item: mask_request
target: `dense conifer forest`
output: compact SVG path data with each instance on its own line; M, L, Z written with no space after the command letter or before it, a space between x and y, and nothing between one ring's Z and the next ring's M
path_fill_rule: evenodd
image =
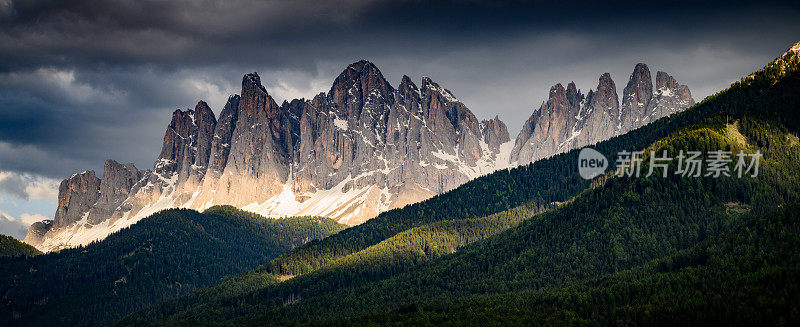
M60 325L107 325L129 313L164 299L173 298L245 272L295 247L340 231L345 227L327 218L299 217L280 219L269 219L228 206L217 206L200 213L194 210L176 209L162 211L112 235L102 241L93 243L87 246L29 257L0 258L0 325L50 325L55 322Z
M31 256L42 253L33 247L12 237L4 235L0 235L0 257Z

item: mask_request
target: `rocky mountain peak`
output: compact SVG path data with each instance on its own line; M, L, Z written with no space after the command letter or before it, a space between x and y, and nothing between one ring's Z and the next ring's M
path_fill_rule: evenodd
M33 223L29 228L25 237L23 241L28 244L41 244L46 240L47 234L51 229L53 224L53 220L44 220L37 222Z
M591 104L598 108L610 111L617 112L619 109L619 102L615 84L608 72L602 74L599 80L597 88L592 95Z
M136 168L133 163L122 164L112 159L107 159L104 165L104 169L99 188L100 195L96 203L93 205L88 217L89 224L97 224L110 217L119 206L130 196L130 192L133 187L142 177L143 173Z
M359 118L363 107L368 102L378 106L393 102L393 97L394 89L386 80L378 68L370 62L365 60L361 60L348 66L335 80L328 94L328 98L336 107L336 111L340 118L348 120L352 117Z
M628 131L636 127L641 120L645 117L648 104L653 95L653 86L650 71L646 64L642 63L636 64L627 84L623 91L622 106L621 105L622 113L622 124L621 128L622 132Z
M245 117L249 120L258 120L257 117L264 116L269 119L274 119L279 113L279 107L261 83L260 76L255 72L244 75L242 82L241 98L239 108L239 115Z
M59 187L58 206L53 221L52 228L58 228L65 227L82 219L85 214L90 210L92 205L97 201L100 195L100 186L101 180L95 174L94 170L89 170L82 173L76 174L62 181Z
M400 85L398 87L398 91L399 91L401 95L406 95L413 92L419 94L419 89L407 75L403 75Z
M205 101L200 100L196 105L194 110L197 115L196 120L201 121L206 119L216 121L216 117L211 109Z
M193 163L196 169L198 174L204 174L209 162L213 138L217 123L217 120L214 113L205 101L199 101L195 108L195 125L197 130L196 143L196 158Z
M199 101L193 110L189 109L184 111L179 109L173 112L172 119L165 132L161 152L154 166L154 171L166 178L170 178L173 174L178 173L178 179L183 182L193 176L198 181L206 170L209 164L209 158L211 151L213 137L217 122L215 115L205 101Z
M115 182L120 176L131 175L135 177L131 181L125 181L128 185L127 189L130 189L132 186L138 179L140 172L133 163L120 163L112 159L107 159L104 164L104 168L103 175L101 179L101 185L103 184L103 181L109 181L105 184L122 184ZM101 187L101 193L114 193L109 191L103 192L102 185Z
M577 88L574 82L570 82L567 87L566 92L566 96L568 101L571 106L577 106L583 100L583 96Z
M435 84L429 76L422 76L421 84L423 89L427 88L429 84Z
M469 162L476 160L480 155L479 137L480 133L479 122L472 112L447 89L442 87L427 76L423 76L421 89L422 101L421 109L429 128L440 138L451 140L443 143L446 148L458 148Z
M245 96L247 94L251 94L256 92L260 92L267 93L266 89L262 86L260 77L257 72L253 72L244 75L242 81L242 96Z
M234 130L238 119L238 110L240 99L240 95L231 95L220 113L219 119L214 129L213 133L208 165L208 172L216 176L220 174L226 165L229 153L232 136Z
M58 197L58 206L52 221L48 220L43 221L32 224L23 240L27 243L36 246L48 241L48 237L49 233L74 225L81 221L88 222L87 217L100 196L101 179L97 178L93 170L89 170L81 173L74 174L60 183Z
M414 83L406 74L402 78L397 90L397 95L396 99L397 104L401 105L406 110L415 115L418 114L420 101L421 97L421 93L418 87Z
M597 88L596 93L606 94L611 93L616 93L615 84L611 77L610 73L606 72L601 75L599 79L598 87Z
M656 80L656 89L675 89L678 84L674 78L665 72L658 70Z
M369 61L364 59L362 59L358 61L350 64L346 69L346 71L348 70L352 70L361 73L361 72L380 73L376 65Z
M485 120L481 122L482 130L481 132L484 137L484 140L490 148L498 148L502 144L510 141L510 136L506 125L498 118L500 117L496 115L495 117L489 120Z
M525 164L552 155L561 148L570 144L574 137L576 125L580 117L582 97L574 83L569 83L566 90L560 82L550 88L548 98L531 116L523 125L523 129L520 133L511 152L510 161Z
M574 114L577 110L573 105L578 103L578 99L577 90L573 83L569 84L572 86L569 93L560 82L550 88L548 101L545 104L545 108L549 114L558 116L561 115L570 115L574 116Z
M154 168L158 169L162 167L166 164L170 164L175 163L180 156L185 146L186 141L189 136L193 118L193 112L185 111L178 109L173 112L171 121L166 130L163 140L162 149Z
M659 71L657 72L656 85L657 89L663 93L668 90L678 96L680 100L685 101L692 101L691 93L686 85L680 85L675 79L675 78L664 72Z
M635 101L640 103L648 101L652 95L653 89L651 74L647 65L643 63L638 63L635 67L624 90L623 102Z
M658 71L656 77L656 90L648 105L647 114L642 120L647 123L661 117L664 117L693 105L695 103L691 95L689 88L685 85L681 85L670 75L662 71Z
M422 76L422 82L420 92L424 95L437 97L447 102L459 102L459 101L450 90L442 87L437 83L427 76Z
M552 100L557 103L561 103L565 101L566 99L566 91L562 84L558 83L550 88L549 95L549 99Z
M570 81L572 82L568 83L567 90L568 93L573 93L577 94L578 91L575 83L573 82L575 81Z
M158 158L172 162L176 162L181 158L186 145L191 142L190 138L196 129L194 118L194 110L188 110L185 111L178 109L173 112L171 121L167 128L163 141L162 151Z

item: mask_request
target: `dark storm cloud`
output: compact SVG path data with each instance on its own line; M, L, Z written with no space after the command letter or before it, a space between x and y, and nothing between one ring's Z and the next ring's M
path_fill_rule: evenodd
M551 84L574 81L585 91L596 86L600 73L611 72L620 93L635 63L646 62L654 70L665 70L690 87L697 100L724 87L767 62L800 38L800 12L796 3L766 2L742 3L679 1L643 3L628 1L587 2L583 1L386 1L372 0L328 1L0 1L0 169L56 177L87 169L101 170L104 158L136 163L140 169L149 167L157 155L172 109L193 107L199 99L207 100L218 113L228 94L238 92L241 75L256 70L277 101L294 97L310 97L329 88L336 74L351 62L364 58L376 63L393 85L406 73L416 81L426 74L450 89L482 119L499 114L513 133L544 99Z
M28 200L29 196L27 192L25 187L27 184L20 175L11 175L7 177L4 176L0 177L0 192L4 192L21 199Z
M651 35L655 32L664 32L670 38L713 32L708 25L718 25L717 30L750 24L747 20L774 19L798 13L796 6L764 2L741 5L717 2L675 1L668 3L629 1L588 2L584 1L376 1L362 0L340 1L80 1L15 1L4 10L2 41L6 50L2 52L2 69L13 70L23 67L36 68L45 63L52 65L128 65L155 64L174 69L195 65L216 65L222 62L268 62L275 67L313 68L313 59L353 55L354 51L382 54L419 50L437 53L492 40L565 31L597 36ZM758 30L735 28L740 31L751 30L747 34L758 36ZM723 16L731 13L739 15L730 19ZM760 11L766 11L762 17L754 16Z

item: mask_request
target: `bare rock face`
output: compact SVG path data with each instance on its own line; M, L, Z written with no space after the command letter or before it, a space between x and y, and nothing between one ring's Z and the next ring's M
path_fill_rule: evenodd
M361 60L348 66L335 80L329 92L320 94L311 99L297 99L276 104L255 72L243 76L241 95L230 96L217 121L207 103L200 101L193 110L176 110L166 130L161 152L151 170L139 171L132 165L106 161L102 183L98 178L92 194L90 186L75 186L80 192L79 200L60 199L59 225L66 227L55 234L40 224L29 231L31 243L44 251L88 243L163 209L181 207L202 210L216 204L228 204L272 217L300 215L323 215L351 225L358 224L384 211L420 201L454 188L476 177L508 166L508 155L512 146L506 126L497 118L481 122L451 92L425 76L419 88L405 75L396 89L387 82L378 68L368 61ZM80 224L75 218L88 214L88 221ZM81 185L88 183L80 179L64 181Z
M481 133L484 137L484 139L489 148L495 149L500 147L501 145L510 141L509 133L505 124L500 120L498 116L493 117L495 118L489 120L485 120L481 122Z
M280 192L280 187L288 176L289 150L292 137L286 113L279 107L261 84L259 75L252 73L244 76L242 83L242 95L239 102L236 124L231 137L230 150L220 182L227 185L219 196L233 199L232 204L242 206L256 201L262 196L272 196Z
M33 223L29 228L25 237L23 241L28 244L35 245L42 244L46 237L47 232L51 230L53 222L53 220L44 220L37 222Z
M209 165L212 143L217 123L217 120L212 110L204 101L199 101L195 108L195 124L197 131L196 142L193 161L185 157L184 166L190 166L185 170L188 175L193 174L198 180L202 179Z
M557 153L571 141L579 115L581 101L583 96L578 93L573 82L568 85L569 93L560 83L550 88L549 98L526 122L512 152L512 160L517 161L521 158L532 161L538 160Z
M126 203L132 195L132 191L137 183L141 182L145 172L140 171L131 163L122 164L110 159L105 162L102 179L97 178L93 171L76 174L62 182L59 189L59 204L54 220L40 222L31 226L26 237L26 242L36 247L51 250L64 248L63 239L66 235L69 239L78 227L89 228L116 220L131 209Z
M391 103L394 90L384 78L378 68L368 61L362 60L348 66L335 80L328 94L328 98L335 109L336 116L348 121L352 118L360 120L362 111L367 104L378 105Z
M441 87L427 77L423 77L421 91L422 113L433 135L440 144L445 152L450 153L449 149L454 149L453 154L466 160L468 164L474 164L481 156L479 123L476 117L459 101L454 97L450 91Z
M652 81L649 69L645 64L639 62L635 67L623 92L622 105L622 115L621 119L622 125L619 133L624 133L639 126L642 119L646 116L646 112L648 104L653 95L653 88Z
M100 188L101 180L95 176L94 171L86 171L82 173L76 174L62 181L59 187L58 202L58 206L53 220L46 220L32 224L27 233L24 242L39 248L53 235L66 228L77 224L85 220L93 206L100 197Z
M240 95L231 95L221 112L219 120L214 130L210 149L209 160L208 158L209 165L207 173L217 178L221 175L224 168L227 164L227 161L230 150L232 137L238 118L238 108L240 99Z
M678 84L671 76L659 71L656 80L656 90L654 94L649 68L641 63L636 65L623 92L622 104L620 105L615 84L608 73L601 75L596 90L590 90L584 98L571 82L565 91L560 84L551 87L549 99L526 122L516 141L510 159L514 163L525 164L563 152L593 144L630 131L667 115L686 109L694 104L687 86Z
M583 126L580 130L580 132L571 148L575 148L599 142L619 134L622 127L621 116L621 112L615 84L609 73L603 73L599 79L597 88L587 96L585 113L581 119Z
M214 114L205 102L200 101L193 110L176 110L165 134L157 169L162 175L171 175L177 172L179 181L185 181L191 178L201 180L207 169L211 148L211 143L215 127L217 122Z
M644 122L647 123L672 114L682 110L695 104L690 91L686 85L681 85L671 76L664 72L658 71L656 78L656 91L651 100L648 106Z
M59 189L58 202L59 204L53 220L52 228L58 229L68 226L84 218L84 217L100 197L100 188L101 180L95 176L95 172L90 170L82 173L73 175L69 178L61 182Z
M91 208L88 218L89 224L98 224L112 216L121 204L131 195L130 191L133 187L135 183L141 179L142 173L131 163L121 164L113 160L109 159L105 162L103 175L100 184L100 196Z

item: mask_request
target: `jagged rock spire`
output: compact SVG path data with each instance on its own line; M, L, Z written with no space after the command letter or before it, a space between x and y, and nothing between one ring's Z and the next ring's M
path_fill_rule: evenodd
M645 116L648 104L653 95L653 86L650 71L646 64L639 62L635 67L623 92L622 104L621 108L622 112L621 115L622 125L619 133L624 133L636 127Z
M335 80L328 94L328 98L335 105L337 114L344 120L348 120L352 117L359 118L364 105L373 97L375 101L386 102L391 102L394 90L391 85L387 82L378 68L370 62L365 60L361 60L348 66Z

